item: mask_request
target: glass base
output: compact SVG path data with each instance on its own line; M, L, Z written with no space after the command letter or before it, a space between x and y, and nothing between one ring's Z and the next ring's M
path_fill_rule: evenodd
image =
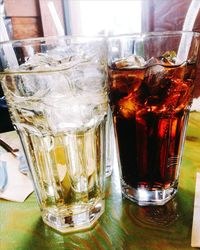
M42 211L42 218L44 222L44 223L58 231L62 233L68 233L76 231L88 229L94 226L99 218L103 213L105 209L105 202L104 200L100 200L99 202L95 204L96 205L89 209L83 209L77 213L75 212L70 214L63 211L58 213L59 212L56 213L46 209Z
M139 187L137 188L133 188L128 185L122 180L121 183L122 188L122 192L123 196L127 198L132 201L136 202L137 204L141 206L158 205L163 205L165 204L174 197L177 191L178 182L177 184L177 182L169 188L165 189L158 188L153 190L148 189Z

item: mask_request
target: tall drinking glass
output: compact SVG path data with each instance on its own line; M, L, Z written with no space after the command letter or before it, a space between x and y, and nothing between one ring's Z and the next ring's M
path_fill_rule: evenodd
M103 38L64 37L60 38L54 37L50 38L42 38L0 43L1 69L0 78L13 123L19 134L23 145L33 180L36 194L44 222L50 226L61 232L68 232L89 227L94 224L104 211L104 177L105 155L105 122L107 114L106 71L106 46ZM9 57L8 48L14 50L17 61L14 65Z
M168 201L176 194L187 124L193 93L199 45L199 34L190 32L167 32L165 33L158 33L136 34L128 36L118 36L109 38L108 43L108 63L109 85L109 96L113 117L117 144L118 160L120 168L122 192L124 196L140 205L163 205Z

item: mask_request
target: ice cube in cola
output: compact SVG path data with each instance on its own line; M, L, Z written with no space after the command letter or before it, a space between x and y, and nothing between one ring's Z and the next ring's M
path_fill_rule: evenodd
M179 170L181 160L182 148L189 111L194 84L194 65L187 63L176 65L173 58L163 57L151 59L144 65L140 67L128 64L118 61L109 66L109 96L112 109L117 140L119 159L119 164L121 169L122 187L122 191L128 198L136 201L141 205L146 205L149 200L156 200L156 191L166 189L165 197L161 197L161 204L175 194L178 180ZM155 193L151 192L152 197L138 197L138 190L144 190L155 191Z

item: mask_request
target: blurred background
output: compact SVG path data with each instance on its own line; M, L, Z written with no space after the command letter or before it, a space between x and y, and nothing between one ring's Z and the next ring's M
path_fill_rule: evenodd
M137 32L141 32L175 30L182 30L185 19L192 0L103 0L0 0L0 41L11 39L21 39L35 37L39 37L55 35L106 35L121 34ZM2 91L0 88L0 132L12 129L3 97ZM200 97L200 66L198 68L195 93L195 98ZM192 31L200 31L200 13L198 13L192 26Z
M63 34L68 35L72 34L79 35L95 35L102 34L107 35L137 32L151 31L180 30L182 29L186 14L192 0L104 0L21 0L0 0L0 14L4 16L4 19L11 39L18 39L30 37L56 35L61 32L55 24L62 25L63 29ZM193 30L200 31L200 15L198 15L194 25Z

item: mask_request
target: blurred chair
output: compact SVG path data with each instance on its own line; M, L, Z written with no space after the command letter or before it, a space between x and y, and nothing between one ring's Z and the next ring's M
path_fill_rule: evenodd
M63 0L23 0L4 0L5 10L6 17L11 20L12 32L11 39L20 39L36 37L49 36L58 35L55 24L50 11L48 7L49 2L53 3L55 10L59 17L61 24L64 26Z

